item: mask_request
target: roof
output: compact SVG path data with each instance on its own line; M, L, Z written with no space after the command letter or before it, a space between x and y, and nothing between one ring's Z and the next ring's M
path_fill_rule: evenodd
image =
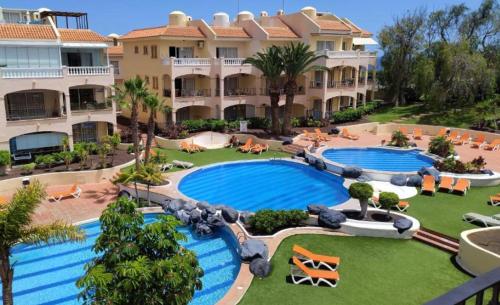
M167 26L162 26L158 27L148 28L133 30L119 38L122 39L132 39L152 37L160 36L183 37L201 38L205 38L204 34L200 30L197 26L173 26L169 25Z
M108 54L111 56L122 56L123 54L123 46L113 46L108 48Z
M65 42L70 41L75 41L82 42L80 41L91 42L107 42L112 40L110 39L90 30L84 29L66 29L58 28L60 35L61 41Z
M229 27L213 26L211 27L214 32L215 32L217 37L232 38L251 38L251 36L241 27L237 27L233 26Z
M293 31L288 27L263 27L266 32L268 33L270 38L299 38L299 36Z
M359 34L364 37L371 37L372 35L372 33L360 28L347 18L343 18L343 20L351 29L353 34Z
M351 28L342 22L341 21L333 20L315 20L315 22L319 25L321 30L334 31L343 31L350 32Z
M0 39L14 39L37 40L55 40L58 38L50 25L40 25L18 24L0 24Z

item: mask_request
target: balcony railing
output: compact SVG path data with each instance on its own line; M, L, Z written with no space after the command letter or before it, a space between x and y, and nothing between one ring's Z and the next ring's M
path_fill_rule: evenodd
M245 59L246 58L223 58L222 61L223 65L238 66L242 66Z
M62 68L1 68L1 74L2 78L7 79L12 79L33 78L58 78L63 77L63 73Z
M111 70L109 66L80 66L78 67L67 67L68 75L77 76L83 76L102 75L109 75Z
M353 79L345 79L347 80L336 81L332 81L328 82L328 88L351 88L355 87L355 80Z
M88 103L80 102L82 103L74 102L70 102L71 111L90 111L107 110L112 109L112 103L109 101L103 102L99 102L93 101L95 102L86 102Z
M176 97L210 97L211 95L211 90L209 89L188 89L190 90L184 89L176 89L175 91Z
M57 113L47 113L47 111L42 109L21 109L17 110L9 110L7 113L7 121L31 120L35 119L56 118L60 117L61 116Z
M255 96L256 94L256 88L239 88L235 89L225 89L224 91L224 95L227 96Z
M311 81L310 84L310 88L313 89L322 89L323 87L323 82L319 81Z
M328 57L329 58L357 58L358 56L363 58L370 57L376 57L376 52L360 51L334 51L324 50L315 52L319 55L323 55Z
M177 58L173 59L173 64L176 66L210 66L212 63L212 59L208 58Z

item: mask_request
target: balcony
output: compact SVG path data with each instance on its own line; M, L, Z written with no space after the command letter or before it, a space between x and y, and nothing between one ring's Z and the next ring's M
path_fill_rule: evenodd
M77 67L63 67L59 68L1 68L1 77L4 79L21 79L44 78L61 78L67 75L70 76L88 76L111 75L111 66L99 66Z
M174 66L210 66L212 63L212 59L208 58L172 58L172 61L167 61L166 65L167 64L173 63Z
M80 103L76 102L72 102L70 103L71 111L92 111L107 110L111 110L112 108L112 104L110 101L102 102L92 101L94 102L90 102L84 103L85 102Z
M327 87L328 88L334 89L353 88L355 87L355 80L353 79L344 79L346 80L336 81L332 81L328 82Z
M234 89L225 89L224 92L224 96L255 96L257 92L256 88L236 88ZM218 89L216 92L216 96L220 96L220 92Z
M375 52L361 51L334 51L325 50L321 51L317 51L316 54L318 55L322 55L332 59L349 58L376 58L377 53Z
M74 66L70 67L67 67L63 68L67 71L67 75L74 76L79 76L110 75L111 73L111 66Z
M245 58L224 58L221 60L223 65L228 66L241 66L245 64L242 62L244 62ZM244 65L249 65L250 64L246 64Z
M211 90L209 89L176 89L175 92L175 96L178 97L210 97L211 95Z

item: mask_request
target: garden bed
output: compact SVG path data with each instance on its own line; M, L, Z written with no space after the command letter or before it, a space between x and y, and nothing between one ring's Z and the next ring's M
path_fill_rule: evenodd
M500 235L498 230L493 230L491 231L482 231L471 233L468 237L471 242L480 247L484 249L494 253L500 255Z

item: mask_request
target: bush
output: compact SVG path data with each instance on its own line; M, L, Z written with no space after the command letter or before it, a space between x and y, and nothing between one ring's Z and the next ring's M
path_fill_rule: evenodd
M267 235L272 234L286 228L295 227L300 226L302 222L308 219L308 215L306 211L299 210L277 211L266 209L264 210L260 210L250 217L249 224L251 228L252 232L259 234L265 234Z
M448 172L460 174L479 174L485 167L486 163L483 157L479 156L471 161L465 163L461 161L450 158L445 159L442 161L435 161L434 167L440 171L444 172Z
M0 153L0 167L1 167L5 166L10 165L11 161L11 157L9 151L5 150L1 150Z
M332 123L341 123L355 121L361 119L362 115L362 111L358 109L354 109L350 108L345 110L332 113L331 118Z
M398 130L392 133L391 140L389 144L389 145L397 147L408 147L409 145L409 138L402 132Z
M194 132L204 130L206 130L208 127L207 121L202 119L197 119L199 120L186 120L182 121L181 125L187 130L190 132Z
M291 119L291 123L292 127L296 128L297 127L301 127L301 120L298 118L294 117Z
M266 118L258 117L248 118L249 125L248 127L252 129L267 129L271 128L271 123L270 119Z
M379 196L379 203L383 208L387 209L387 215L389 218L391 208L399 204L399 198L397 194L392 192L381 192Z
M27 175L32 174L34 169L35 169L36 165L34 162L32 163L25 164L21 166L21 172L23 175Z
M134 152L134 146L132 145L128 145L127 149L127 153L129 154L133 154Z
M208 120L207 122L207 126L210 130L215 131L223 132L225 130L227 123L225 120L219 120L215 119L213 120Z
M231 121L227 122L227 128L230 129L234 129L232 130L239 129L240 124L239 121Z
M451 141L448 140L444 137L434 137L430 142L428 152L437 155L441 157L446 158L454 153L454 147Z
M373 196L373 188L370 184L362 182L356 182L352 184L351 184L349 188L349 192L350 196L357 199L361 201L365 201L369 199Z

